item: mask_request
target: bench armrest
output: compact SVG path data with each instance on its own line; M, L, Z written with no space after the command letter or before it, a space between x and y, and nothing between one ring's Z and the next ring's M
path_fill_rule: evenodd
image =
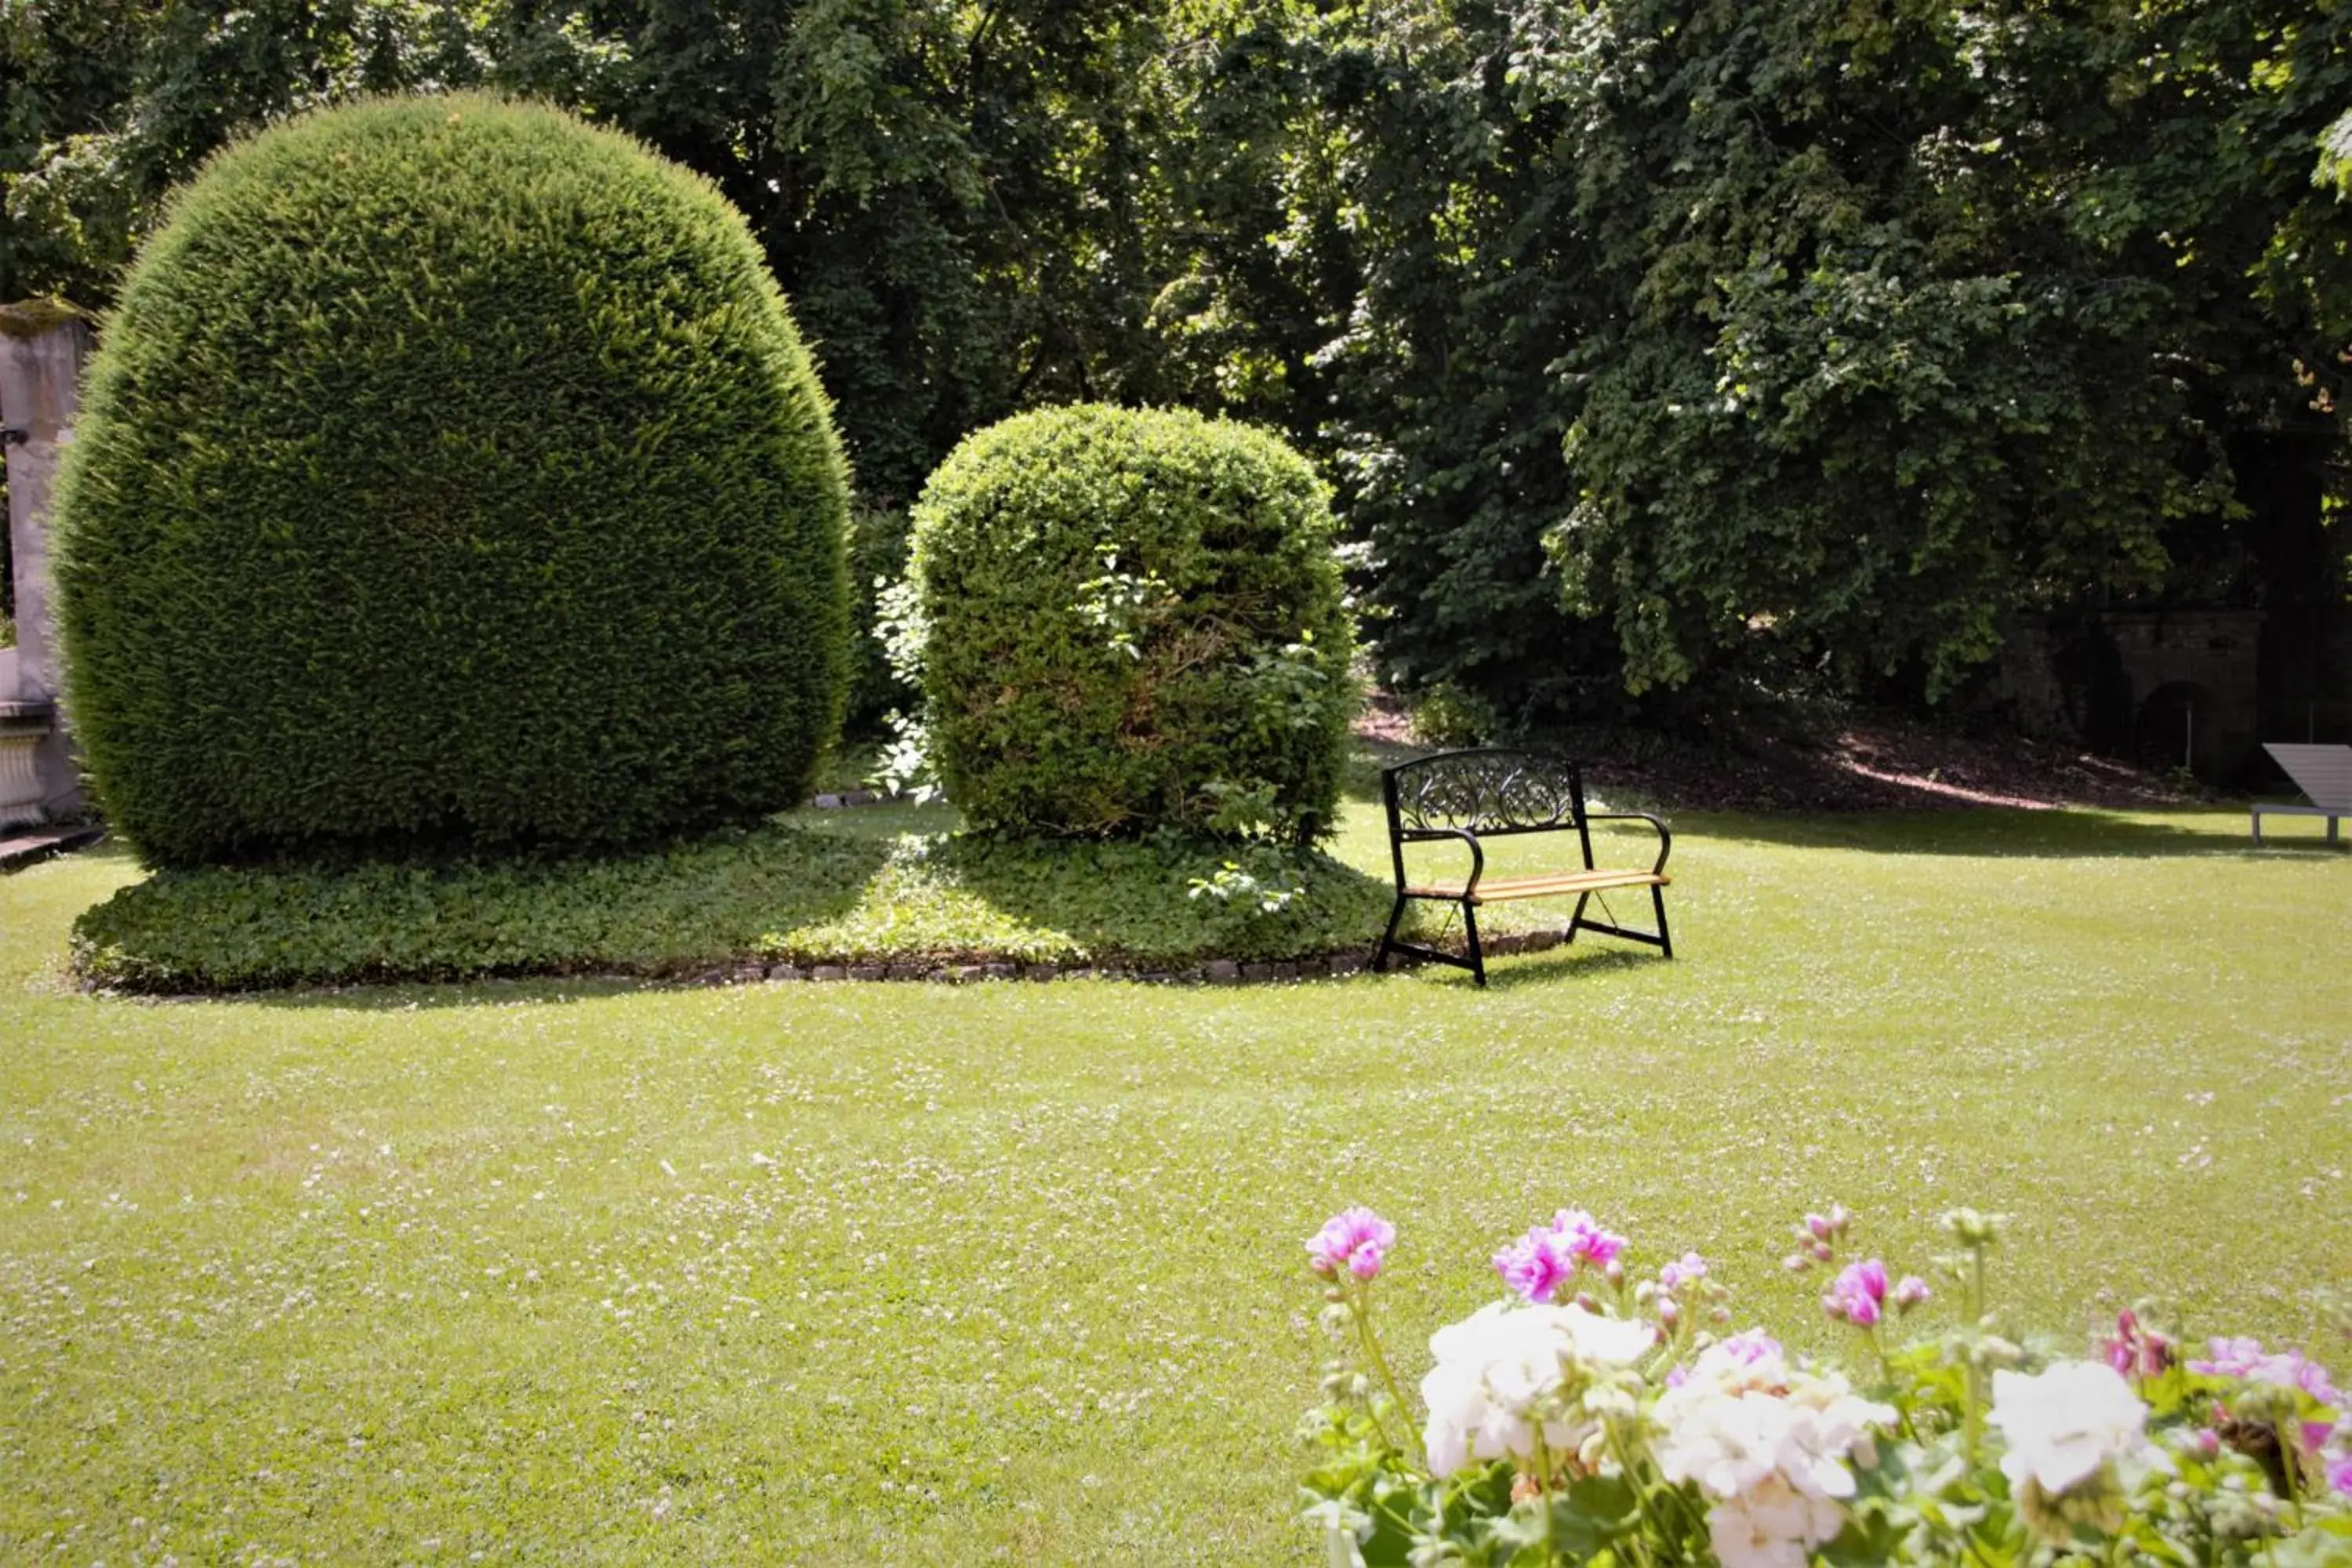
M1652 869L1654 874L1663 873L1671 849L1671 830L1664 820L1651 814L1635 812L1618 812L1614 813L1587 813L1587 822L1622 820L1645 822L1656 830L1659 837L1659 847L1656 859Z
M1484 851L1476 835L1469 829L1454 827L1427 830L1433 836L1440 834L1460 839L1470 850L1472 860L1471 869L1462 896L1466 898L1475 893L1484 871ZM1398 879L1398 889L1401 895L1408 883L1403 873L1402 852L1402 846L1400 842L1396 847L1400 852L1396 866Z

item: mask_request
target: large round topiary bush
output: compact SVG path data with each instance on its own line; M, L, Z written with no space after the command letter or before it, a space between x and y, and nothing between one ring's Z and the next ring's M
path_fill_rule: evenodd
M1336 804L1348 724L1357 701L1349 670L1350 639L1326 489L1304 459L1269 434L1191 414L1080 405L1019 416L967 438L931 478L916 510L912 570L925 627L921 661L930 761L971 826L1005 832L1111 837L1170 827L1192 832L1265 828L1302 842L1328 830Z
M106 813L152 862L184 865L322 846L597 844L752 816L801 799L839 722L847 673L846 469L814 369L747 226L713 186L630 141L541 107L456 96L375 101L310 115L265 132L209 163L142 253L106 325L60 490L59 598L72 712Z

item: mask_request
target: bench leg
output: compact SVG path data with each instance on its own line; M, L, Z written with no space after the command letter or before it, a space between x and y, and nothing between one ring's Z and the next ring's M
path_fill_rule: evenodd
M1587 920L1584 915L1586 901L1595 894L1580 894L1564 943L1571 942L1579 931L1587 930L1659 948L1664 957L1670 959L1674 956L1661 885L1652 884L1650 888L1657 929L1647 932L1617 925L1604 898L1601 907L1612 915L1609 921Z
M1572 945L1578 932L1581 928L1585 910L1591 897L1590 892L1579 895L1576 906L1563 937L1562 946Z
M1376 953L1373 964L1374 973L1385 973L1386 961L1395 947L1395 937L1407 904L1406 897L1401 892L1395 900L1391 914Z
M2326 842L2332 845L2339 843L2338 826L2339 818L2331 815L2327 819Z
M1483 960L1483 953L1476 925L1475 906L1465 900L1463 906L1468 952L1476 985L1483 988L1487 983Z
M2252 813L2252 835L2253 846L2258 847L2263 845L2262 814L2258 808Z

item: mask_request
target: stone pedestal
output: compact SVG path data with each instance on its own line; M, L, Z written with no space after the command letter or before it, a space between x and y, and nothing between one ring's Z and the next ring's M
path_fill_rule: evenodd
M79 774L57 704L61 690L47 537L54 477L76 414L80 373L92 340L83 317L51 301L0 306L0 428L5 428L16 636L13 658L0 658L0 826L37 823L78 815L83 808Z

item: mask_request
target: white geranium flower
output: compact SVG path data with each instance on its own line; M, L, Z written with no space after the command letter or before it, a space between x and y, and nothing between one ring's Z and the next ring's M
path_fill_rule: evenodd
M2013 1489L2021 1489L2029 1479L2053 1498L2101 1472L2110 1462L2136 1455L2146 1448L2145 1423L2149 1411L2123 1377L2104 1363L2077 1361L2055 1363L2040 1375L2028 1375L2004 1370L1995 1372L1990 1424L2001 1432L2006 1447L1999 1465Z
M1656 1340L1652 1327L1643 1321L1602 1317L1572 1305L1549 1310L1558 1314L1573 1346L1576 1358L1587 1366L1603 1365L1621 1366L1633 1364L1651 1350Z
M1709 1500L1709 1533L1725 1568L1768 1568L1801 1564L1811 1548L1835 1536L1844 1522L1843 1501L1856 1490L1848 1461L1872 1436L1872 1429L1895 1421L1895 1409L1856 1396L1842 1376L1791 1371L1777 1348L1750 1343L1710 1348L1680 1384L1659 1397L1652 1415L1664 1432L1655 1450L1661 1470L1671 1481L1694 1483Z
M1711 1545L1723 1568L1806 1568L1813 1547L1834 1537L1843 1527L1843 1510L1833 1501L1806 1495L1776 1478L1738 1497L1718 1502L1708 1510L1707 1520Z
M1654 1335L1645 1324L1605 1319L1578 1308L1497 1302L1432 1335L1431 1347L1435 1364L1421 1384L1429 1416L1423 1441L1433 1473L1447 1476L1472 1462L1509 1457L1525 1461L1536 1453L1538 1407L1587 1369L1628 1364L1650 1349ZM1584 1432L1555 1409L1541 1418L1542 1444L1554 1454L1572 1451Z

